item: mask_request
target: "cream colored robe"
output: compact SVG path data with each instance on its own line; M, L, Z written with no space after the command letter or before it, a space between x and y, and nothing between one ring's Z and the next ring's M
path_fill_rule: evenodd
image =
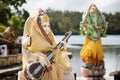
M65 76L63 75L68 74L70 74L68 73L72 74L71 71L69 64L69 60L67 56L66 57L66 53L65 49L59 49L55 50L54 48L56 45L56 43L54 37L54 33L53 35L52 30L48 35L48 36L51 40L52 41L52 45L46 40L44 36L40 30L38 26L37 21L38 14L35 15L31 16L26 20L26 22L24 28L24 32L23 36L25 36L29 35L31 38L31 46L28 47L28 51L26 51L23 47L22 51L23 59L22 57L23 66L23 70L19 72L18 73L18 79L21 80L26 80L24 76L24 72L23 74L26 65L27 65L29 61L33 61L40 56L44 56L47 61L47 66L49 67L51 65L53 69L50 71L45 73L44 78L43 76L42 80L64 80ZM55 55L54 59L55 63L51 64L50 63L45 55L48 50L54 51L52 52L56 54ZM68 80L75 80L73 78L73 75L71 75L71 79ZM67 80L69 79L65 79ZM34 54L36 55L33 55Z

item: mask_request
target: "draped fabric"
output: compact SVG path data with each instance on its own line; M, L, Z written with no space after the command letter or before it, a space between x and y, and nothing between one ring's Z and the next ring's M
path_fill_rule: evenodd
M83 62L90 63L94 65L95 66L99 65L101 61L102 61L104 56L103 53L102 44L101 39L97 40L98 41L90 40L87 36L82 49L80 52L80 55L82 59Z
M21 80L26 80L23 73L25 68L28 63L28 62L36 60L38 58L40 57L38 56L43 56L47 61L47 67L52 66L52 70L48 72L47 71L42 79L43 80L64 80L65 75L64 77L65 70L66 71L70 71L69 60L67 56L66 55L66 49L54 49L56 45L56 43L53 32L51 30L50 33L48 35L49 39L52 41L52 45L48 42L43 34L39 28L37 21L37 18L39 14L38 15L38 11L35 15L29 17L26 21L24 28L24 32L23 36L30 36L31 38L31 44L28 48L28 50L25 50L23 46L22 52L23 58L22 57L23 66L23 70L18 73L18 79ZM50 64L50 63L45 55L47 51L51 50L54 54L55 52L54 63Z

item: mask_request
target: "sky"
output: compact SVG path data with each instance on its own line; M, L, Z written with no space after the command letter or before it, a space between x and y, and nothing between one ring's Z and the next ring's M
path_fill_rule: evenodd
M91 4L95 4L100 11L102 12L111 13L120 12L120 0L27 0L27 3L23 4L22 8L20 9L24 9L23 8L29 12L30 14L30 15L34 13L37 9L41 8L41 9L45 10L49 8L56 10L67 11L65 10L72 11L77 11L82 12L87 10Z

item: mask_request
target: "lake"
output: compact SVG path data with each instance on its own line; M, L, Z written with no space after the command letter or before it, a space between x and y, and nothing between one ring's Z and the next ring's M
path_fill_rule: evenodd
M103 48L104 53L104 57L106 72L105 77L108 77L106 78L110 77L109 75L112 71L119 70L120 70L120 61L119 63L120 59L120 35L109 35L105 38L102 38ZM73 72L77 74L77 76L81 76L80 69L82 64L80 56L80 51L84 42L85 36L76 35L72 35L68 41L67 48L68 52L71 52L73 55L72 59L70 60L73 71ZM55 36L57 40L58 41L59 41L64 37L59 35L58 35L56 36Z

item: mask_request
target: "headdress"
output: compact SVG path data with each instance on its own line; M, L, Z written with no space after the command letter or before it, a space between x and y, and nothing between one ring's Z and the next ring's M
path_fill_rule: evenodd
M43 13L42 13L38 16L40 16L40 19L41 23L45 22L49 22L49 18L47 14Z

